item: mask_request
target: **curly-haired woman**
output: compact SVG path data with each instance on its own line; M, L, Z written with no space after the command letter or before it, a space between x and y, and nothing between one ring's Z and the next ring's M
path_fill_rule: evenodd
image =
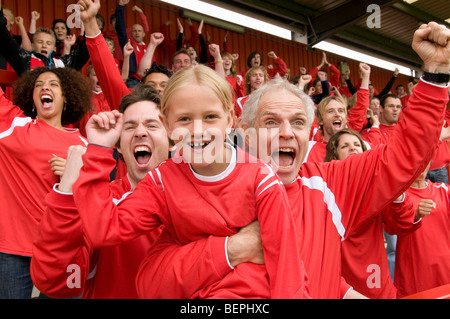
M4 92L0 90L0 205L2 209L0 213L0 298L30 298L33 286L29 272L29 268L32 251L32 244L38 232L38 226L44 211L44 200L46 195L60 178L53 174L49 162L53 154L65 158L70 145L85 145L86 143L77 130L65 128L64 125L78 122L90 107L90 90L86 80L79 72L69 68L38 68L23 75L16 84L13 103L5 98Z

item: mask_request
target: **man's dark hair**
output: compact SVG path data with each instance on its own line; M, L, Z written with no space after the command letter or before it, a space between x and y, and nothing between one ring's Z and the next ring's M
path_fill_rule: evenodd
M135 87L134 91L127 95L123 97L119 105L119 112L123 113L129 106L135 103L143 101L149 101L155 103L160 110L160 95L158 91L152 87L141 83Z
M172 72L165 66L163 65L154 63L149 69L147 69L144 75L141 80L141 83L145 83L147 76L153 73L161 73L166 75L170 78L172 76Z
M254 51L250 53L247 58L247 65L250 69L251 66L252 68L251 61L255 56L257 54L261 55L260 56L260 63L261 67L263 64L263 57L259 51Z
M383 109L385 107L385 103L387 98L391 97L396 99L400 99L399 98L396 94L389 93L384 95L380 98L380 105Z

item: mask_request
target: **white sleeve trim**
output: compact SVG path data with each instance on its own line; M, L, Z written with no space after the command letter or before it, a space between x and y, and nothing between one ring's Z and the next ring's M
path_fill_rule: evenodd
M92 39L98 37L101 33L101 31L99 31L99 33L94 36L91 36L85 35L86 38L88 38Z
M353 290L353 287L350 287L345 294L342 299L346 299L347 296L350 291Z
M227 244L229 236L227 236L225 242L225 253L226 259L228 264L231 269L235 269L234 268L231 264L228 257L227 250Z
M441 85L427 81L423 79L423 75L422 77L421 75L420 80L430 85L441 88L447 88L449 87L449 83L448 83L445 85Z
M63 192L59 190L59 185L61 184L57 183L55 185L54 183L53 190L57 193L63 195L68 195L72 196L73 194L74 193Z

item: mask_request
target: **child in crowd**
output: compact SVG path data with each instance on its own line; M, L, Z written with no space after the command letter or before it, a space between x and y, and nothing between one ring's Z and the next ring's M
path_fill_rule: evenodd
M179 242L186 243L211 235L231 236L240 228L257 219L260 223L266 266L247 263L241 264L221 280L198 291L197 298L300 298L309 297L306 276L299 252L293 221L286 195L278 178L271 166L260 161L224 142L226 134L233 124L232 96L228 83L210 68L201 65L180 70L170 80L164 92L161 108L161 118L171 138L177 143L177 150L171 159L163 162L148 175L128 198L116 207L112 206L109 193L98 193L99 185L108 181L96 178L95 167L102 164L102 154L114 145L110 143L120 130L122 124L120 114L115 112L95 114L87 124L89 144L83 160L84 164L78 180L73 187L75 200L87 234L94 246L112 245L133 239L140 234L156 228L162 223ZM145 296L138 279L137 286L140 297ZM96 194L96 201L86 200Z

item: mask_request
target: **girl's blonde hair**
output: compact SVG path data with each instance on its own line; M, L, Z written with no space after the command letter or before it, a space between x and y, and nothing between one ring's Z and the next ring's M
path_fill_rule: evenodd
M215 71L209 67L202 65L185 67L178 71L170 78L162 96L161 107L161 113L167 117L167 111L170 103L170 99L172 96L178 89L196 85L208 88L216 95L221 102L226 112L230 112L233 107L233 103L231 87L227 81Z
M222 54L222 58L227 57L232 61L232 65L231 66L230 71L233 77L236 77L237 75L237 70L234 59L231 53L227 52L223 52Z

